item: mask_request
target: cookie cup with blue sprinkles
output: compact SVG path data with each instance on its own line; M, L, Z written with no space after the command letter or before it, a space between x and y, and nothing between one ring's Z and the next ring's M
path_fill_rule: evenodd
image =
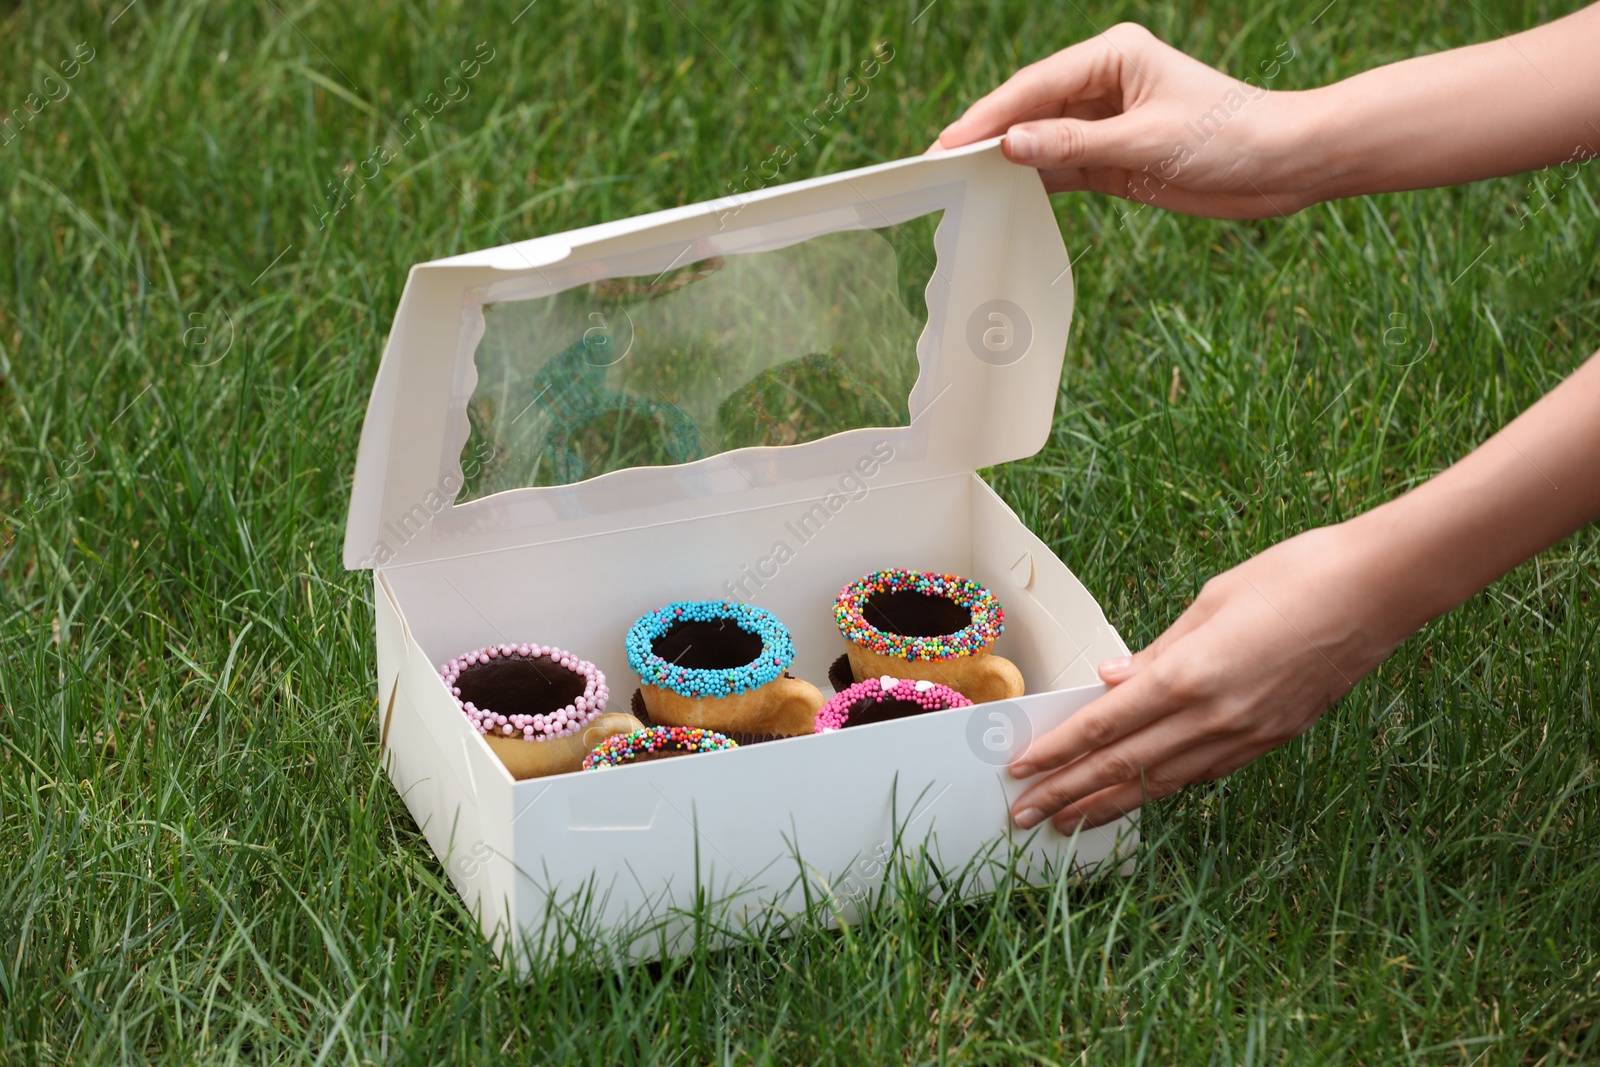
M642 615L627 632L626 649L630 665L641 677L640 691L651 720L659 725L697 728L724 734L770 734L786 737L812 733L815 716L826 699L815 686L787 674L795 653L789 630L767 610L734 601L677 601Z
M1005 629L1005 614L997 598L978 581L956 575L895 568L873 572L844 586L834 604L834 616L841 634L849 643L846 653L850 677L857 682L884 676L924 680L948 687L975 703L1012 699L1025 693L1021 671L1010 661L992 653L992 646Z

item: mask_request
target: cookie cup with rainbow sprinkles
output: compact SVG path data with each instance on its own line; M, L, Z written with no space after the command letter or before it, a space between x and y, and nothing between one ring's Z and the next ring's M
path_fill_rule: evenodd
M786 674L795 654L789 631L770 611L733 601L679 601L642 615L627 633L626 649L630 665L640 676L645 707L653 723L730 733L771 734L785 737L811 733L816 713L825 701L817 687Z
M685 727L651 727L609 737L585 757L581 769L588 771L679 756L730 750L739 746L733 740L717 732Z
M579 771L587 754L609 737L638 730L643 725L631 715L604 712L610 693L604 674L594 665L563 649L537 644L500 644L463 653L440 667L440 676L455 703L516 780Z
M1024 695L1023 675L1013 663L991 652L994 642L1004 630L1004 612L998 600L981 583L960 576L902 569L887 569L871 573L844 586L834 604L835 622L849 644L846 654L854 681L886 677L927 681L951 688L973 703L1010 699Z

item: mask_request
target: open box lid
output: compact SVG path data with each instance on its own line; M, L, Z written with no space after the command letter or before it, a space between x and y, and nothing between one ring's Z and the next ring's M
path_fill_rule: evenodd
M402 565L806 499L820 499L872 455L893 454L893 463L873 464L873 486L943 477L1033 455L1048 436L1073 306L1073 288L1066 250L1037 172L1005 160L998 140L765 189L416 265L411 270L384 353L364 423L347 525L343 562L350 568ZM692 290L707 361L729 420L749 413L784 366L847 376L882 355L870 342L775 365L770 340L835 327L886 348L876 322L893 316L862 296L875 274L894 286L895 262L863 244L939 213L925 293L926 323L899 346L912 376L897 417L794 443L762 443L718 450L690 399L605 385L629 365L633 342L582 324L604 319L572 294L633 292L648 287L607 280L672 278L648 292L678 288L731 264L716 283ZM501 470L530 475L497 487L475 484L468 439L545 419L554 397L607 398L611 415L653 418L668 445L654 464L595 472L542 459ZM513 403L483 407L480 377L520 372L526 346L492 358L485 340L491 324L522 323L517 338L538 337L545 353L538 376L522 379ZM757 319L778 333L740 337L737 360L708 339L754 329ZM551 328L552 317L518 319L518 310L556 307L565 299L566 333ZM742 369L750 357L765 361L765 378ZM546 446L559 431L541 428Z

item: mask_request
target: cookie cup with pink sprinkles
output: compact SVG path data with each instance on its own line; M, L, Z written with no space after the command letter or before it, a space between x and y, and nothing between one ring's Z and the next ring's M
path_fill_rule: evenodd
M610 693L604 673L593 664L564 649L538 644L501 644L476 649L458 656L440 667L440 677L455 704L516 780L579 771L586 754L610 737L642 728L632 715L605 712Z
M826 733L847 727L886 722L934 711L969 706L973 703L960 693L944 685L923 679L897 678L885 676L853 684L831 698L818 713L815 723L815 733Z

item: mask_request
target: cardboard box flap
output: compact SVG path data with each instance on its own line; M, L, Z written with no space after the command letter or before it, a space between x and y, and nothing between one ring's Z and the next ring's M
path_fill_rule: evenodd
M1065 248L1037 173L1004 160L998 141L766 189L418 265L410 273L382 360L364 424L347 528L344 563L351 568L404 564L682 520L703 514L860 491L871 485L907 483L957 474L1034 454L1048 436L1072 311L1073 287Z

